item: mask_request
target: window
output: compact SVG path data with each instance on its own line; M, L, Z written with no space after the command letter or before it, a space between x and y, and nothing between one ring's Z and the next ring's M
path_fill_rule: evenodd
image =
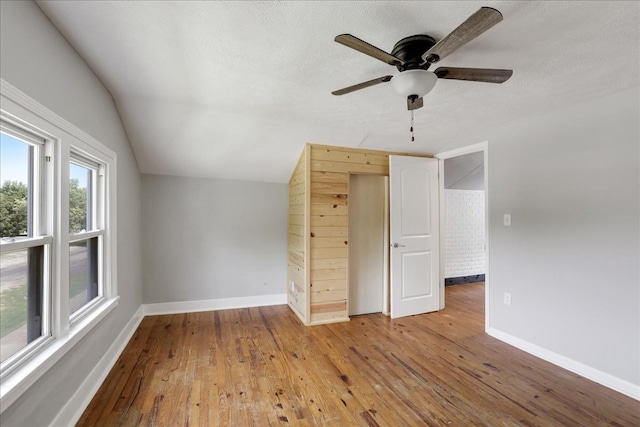
M41 219L47 215L48 208L44 203L42 191L45 186L43 178L44 157L43 155L45 140L24 130L5 122L0 122L0 150L2 154L0 168L0 237L2 241L0 257L0 363L9 366L49 335L48 323L46 317L45 291L50 279L44 275L50 269L48 256L52 239L47 233L46 225Z
M116 153L0 79L0 365L0 408L6 409L84 336L89 333L117 305L116 260Z
M105 166L72 152L69 167L69 229L70 233L69 248L69 313L72 317L72 322L76 313L80 314L83 308L102 295L102 279L100 273L102 269L101 250L104 232L103 223L103 196L101 176Z

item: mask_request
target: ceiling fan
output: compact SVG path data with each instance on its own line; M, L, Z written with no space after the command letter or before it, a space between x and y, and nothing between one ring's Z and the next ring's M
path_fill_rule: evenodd
M432 72L427 70L431 65L441 60L461 46L475 38L502 20L502 15L497 9L482 7L459 26L438 42L430 35L416 35L407 37L397 42L390 54L349 34L337 35L335 41L398 68L399 73L394 76L388 75L351 86L332 92L333 95L342 95L389 81L396 91L407 98L407 104L409 111L423 107L423 97L432 90L438 79L449 79L496 83L503 83L511 77L513 70L499 69L440 67Z

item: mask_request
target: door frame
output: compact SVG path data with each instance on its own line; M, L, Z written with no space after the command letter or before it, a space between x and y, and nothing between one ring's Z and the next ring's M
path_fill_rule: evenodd
M390 312L390 281L389 272L390 268L389 231L389 175L370 173L348 172L347 184L349 197L351 194L351 178L354 176L373 176L383 178L384 195L383 200L383 260L382 283L382 304L380 312L384 315L389 316ZM350 255L351 248L349 247L347 254L347 265L346 269L347 276L346 281L347 303L347 316L351 319L350 308L351 300L350 295L352 285L350 276L351 262L352 258ZM351 227L348 226L347 240L350 244L351 234ZM352 217L352 211L348 208L348 225Z
M487 331L489 326L490 302L489 294L490 286L490 267L489 258L490 254L489 241L489 191L488 168L488 141L484 141L479 143L435 154L433 157L438 159L439 163L439 173L440 177L439 184L440 210L440 252L444 255L444 239L446 223L445 197L444 184L444 160L476 152L483 152L484 156L484 180L485 202L485 308L485 331ZM445 303L444 256L440 256L440 310L444 309Z

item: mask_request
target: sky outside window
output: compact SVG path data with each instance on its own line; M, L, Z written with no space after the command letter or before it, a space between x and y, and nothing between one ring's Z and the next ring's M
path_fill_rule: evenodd
M6 181L17 181L26 185L28 181L28 144L27 144L1 132L0 137L0 185Z

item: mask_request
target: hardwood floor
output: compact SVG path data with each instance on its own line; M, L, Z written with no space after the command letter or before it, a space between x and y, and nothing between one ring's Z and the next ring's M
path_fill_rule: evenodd
M78 423L83 426L286 426L413 426L640 426L640 403L579 376L538 359L486 335L483 331L484 284L447 287L447 308L441 312L392 320L380 314L356 316L350 322L311 327L303 327L287 306L281 306L146 317Z

